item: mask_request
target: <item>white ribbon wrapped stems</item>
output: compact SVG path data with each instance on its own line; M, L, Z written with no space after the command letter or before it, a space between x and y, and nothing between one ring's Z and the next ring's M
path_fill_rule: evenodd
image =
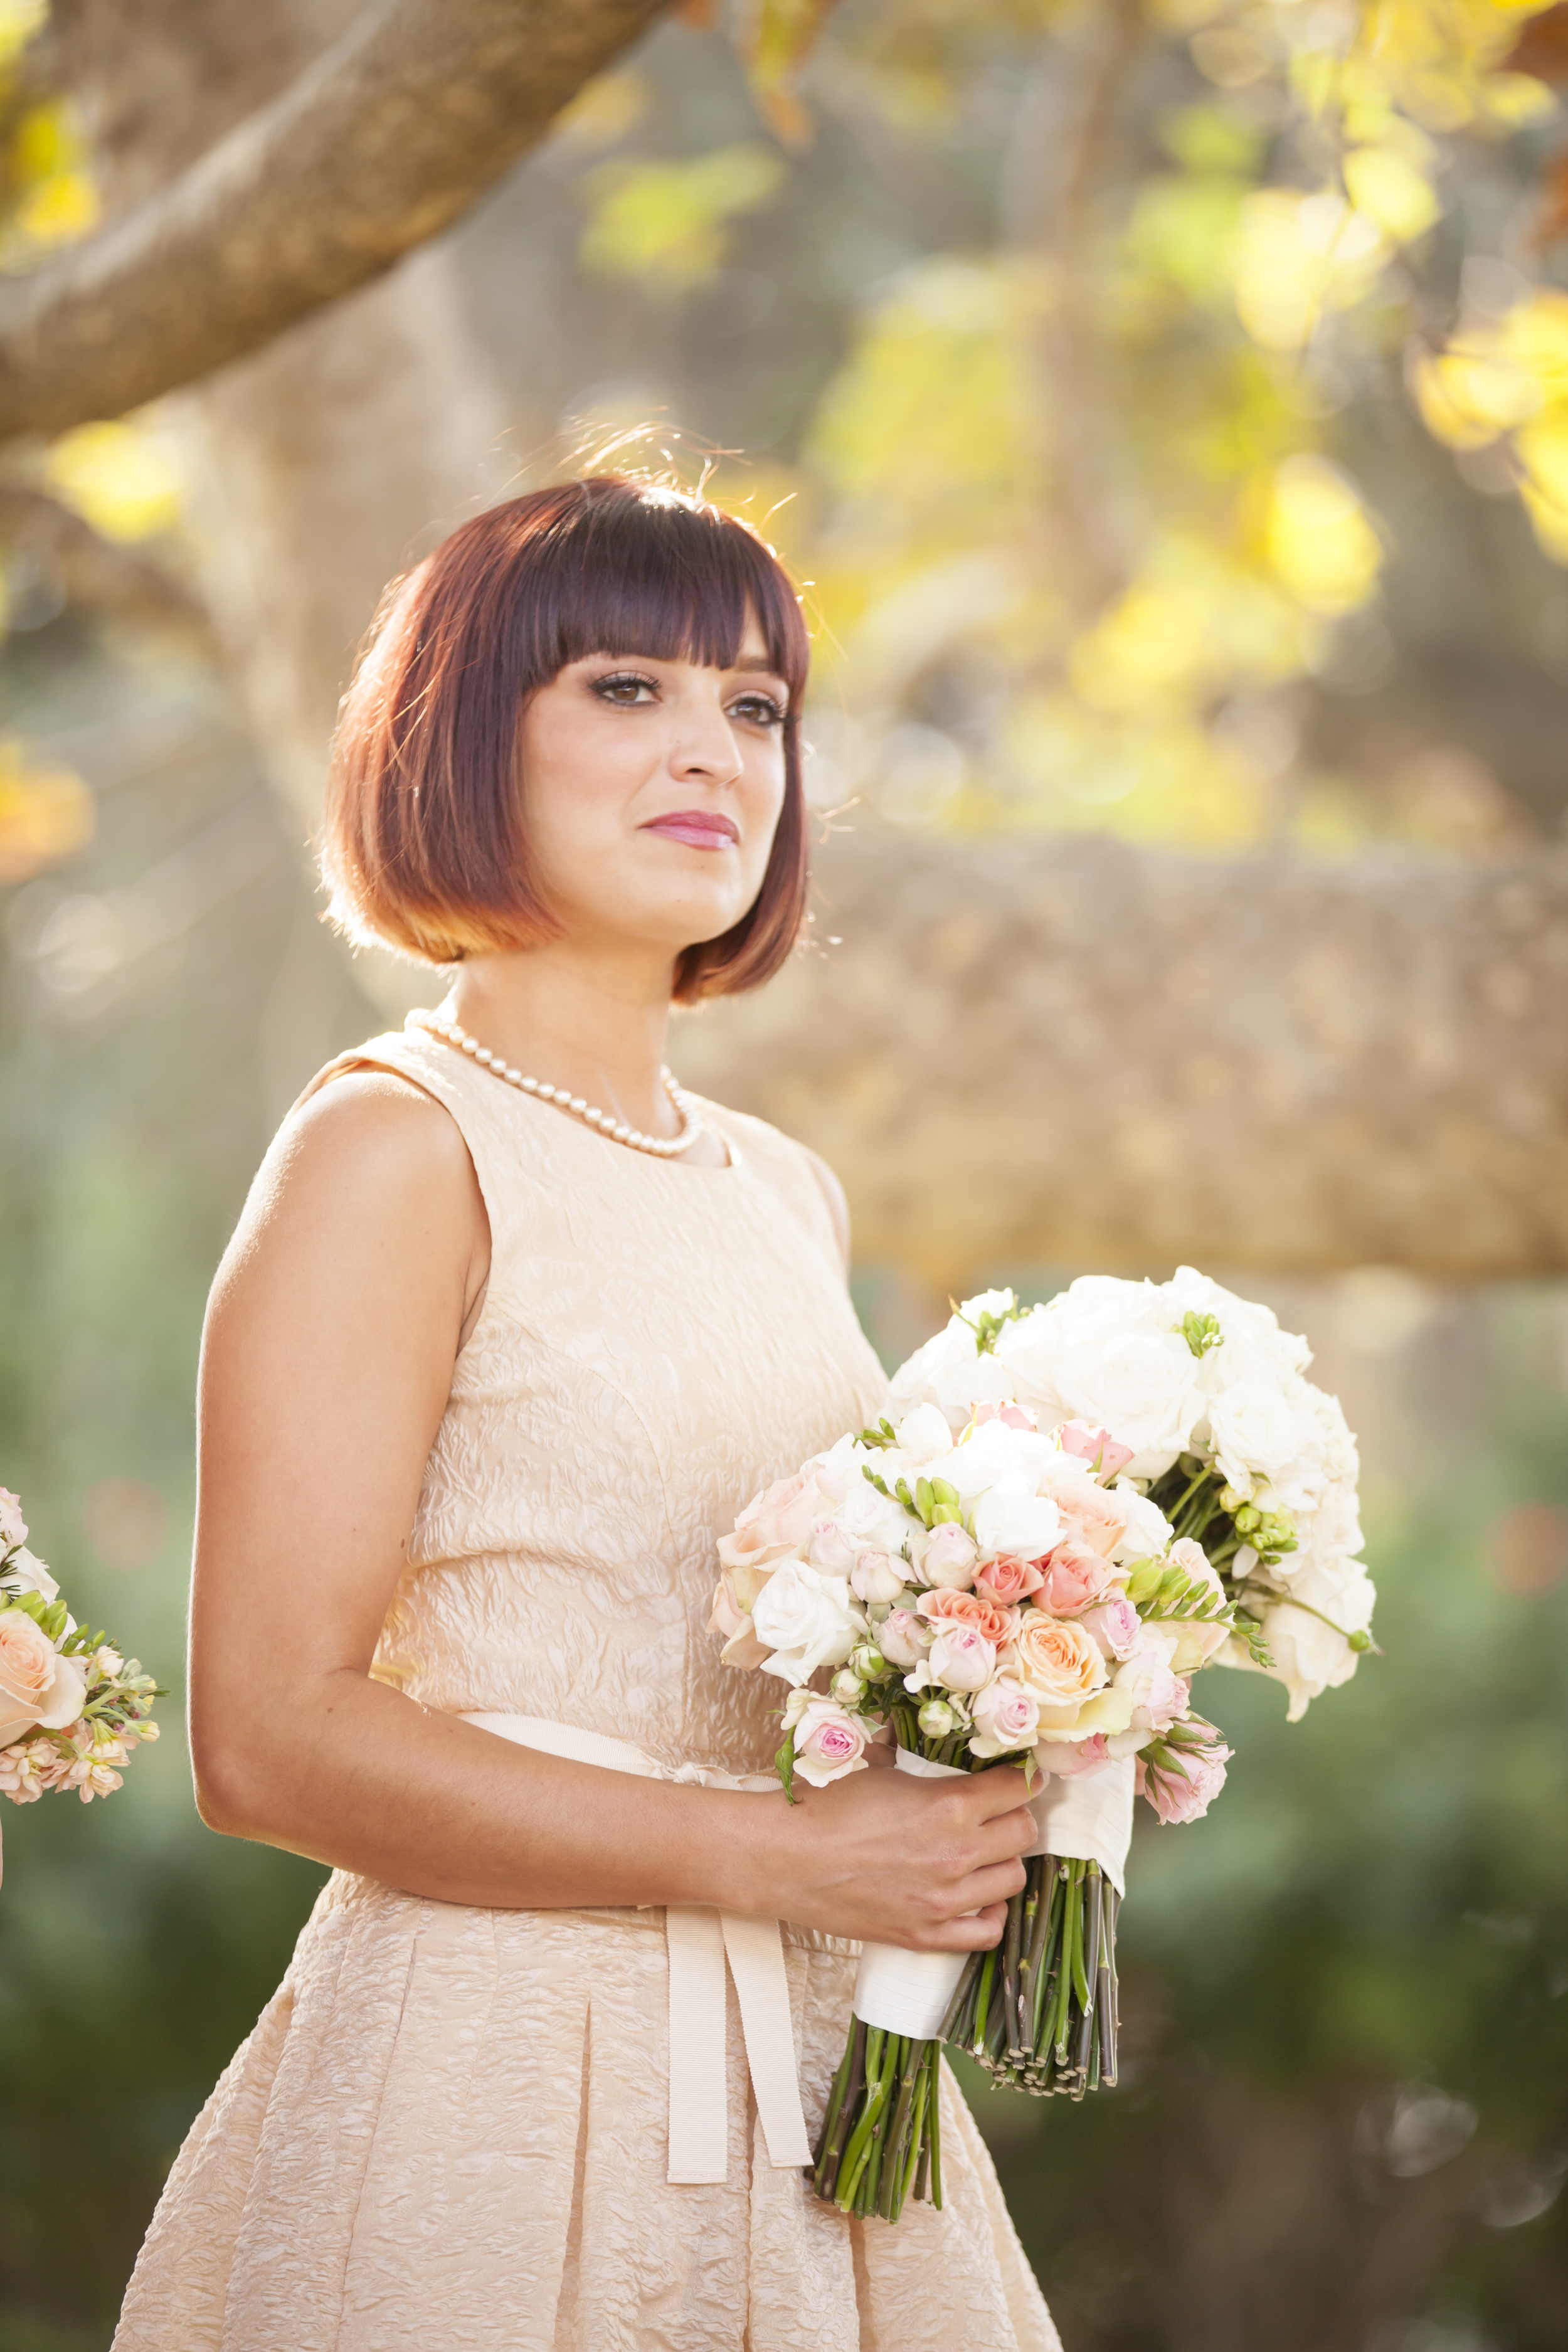
M728 2145L725 1963L735 1984L751 2077L770 2163L776 2169L809 2169L812 2157L801 2103L793 2024L779 1923L701 1906L668 1906L665 1913L668 1966L669 2140L668 2180L676 2185L721 2183L727 2177ZM534 1750L635 1776L758 1793L779 1792L773 1776L738 1776L686 1765L671 1774L633 1744L550 1720L506 1714L472 1713L460 1719Z
M863 1947L852 2007L854 2015L868 2025L921 2041L935 2039L970 1955L966 1952L919 1952L868 1941ZM895 1751L895 1769L924 1777L966 1777L962 1768L930 1761L900 1748Z
M1039 1831L1029 1853L1095 1861L1121 1896L1125 1895L1125 1867L1131 1832L1135 1790L1135 1758L1108 1760L1095 1771L1072 1778L1052 1777L1030 1802Z

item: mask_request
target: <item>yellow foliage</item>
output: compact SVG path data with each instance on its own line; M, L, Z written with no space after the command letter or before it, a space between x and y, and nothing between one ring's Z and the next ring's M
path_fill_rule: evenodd
M1412 243L1431 226L1442 210L1436 191L1425 173L1391 146L1356 148L1343 159L1343 174L1347 191L1357 215L1372 222L1397 244Z
M724 250L724 224L736 215L758 208L775 192L786 172L783 158L758 142L741 142L680 163L611 163L588 175L584 185L591 200L591 216L579 246L583 266L601 276L647 280L674 290L698 284L721 264Z
M835 488L857 500L880 501L883 523L897 536L955 535L969 542L1010 521L1028 490L1028 392L1019 331L1041 297L1032 279L1004 263L969 263L942 257L909 269L867 321L847 367L830 389L813 425L810 452Z
M0 739L0 883L16 884L78 853L91 838L96 822L92 793L80 778L68 769L30 768L16 738Z
M646 81L634 71L621 70L601 74L589 80L554 121L553 138L588 152L614 145L634 127L647 110L649 93Z
M178 517L182 485L169 440L145 426L121 421L82 425L63 436L50 448L45 471L48 487L109 539L128 542L149 537L172 526Z
M0 0L0 66L5 65L21 51L42 27L47 16L47 0Z
M96 191L88 169L85 147L73 108L65 100L54 100L28 109L11 137L7 160L17 198L9 226L11 236L26 248L41 248L70 241L96 226L100 208Z
M1234 267L1234 291L1237 312L1247 331L1266 349L1297 351L1308 342L1325 311L1341 310L1363 301L1375 286L1390 250L1379 226L1328 190L1309 195L1278 187L1248 194L1241 206Z
M1300 453L1280 466L1271 487L1266 528L1267 551L1275 573L1292 596L1309 611L1327 614L1348 613L1367 602L1376 588L1384 552L1353 484L1341 470L1319 457Z

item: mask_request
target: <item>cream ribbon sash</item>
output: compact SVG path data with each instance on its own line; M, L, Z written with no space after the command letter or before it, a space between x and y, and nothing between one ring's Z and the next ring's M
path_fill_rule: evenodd
M791 2010L779 1923L701 1906L670 1906L665 1913L668 1959L669 2137L668 2179L673 2185L722 2183L727 2178L728 2141L725 2003L725 1961L736 1989L750 2074L770 2162L774 2168L808 2168L813 2161L801 2102ZM547 1719L500 1713L470 1713L460 1719L531 1749L617 1772L705 1787L764 1793L779 1791L773 1775L738 1776L689 1765L668 1771L631 1743Z

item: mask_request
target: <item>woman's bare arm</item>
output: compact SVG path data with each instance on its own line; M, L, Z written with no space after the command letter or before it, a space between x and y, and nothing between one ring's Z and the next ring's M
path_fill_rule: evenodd
M458 1129L443 1108L397 1078L364 1076L333 1082L290 1123L268 1157L214 1287L203 1350L200 1393L200 1476L191 1657L192 1743L202 1815L216 1829L277 1844L439 1900L507 1908L714 1901L840 1933L930 1948L964 1948L994 1943L1034 1826L1011 1770L935 1783L878 1770L856 1775L800 1802L644 1781L523 1750L370 1679L368 1668L403 1563L426 1462L447 1400L455 1358L489 1272L489 1234L478 1184Z

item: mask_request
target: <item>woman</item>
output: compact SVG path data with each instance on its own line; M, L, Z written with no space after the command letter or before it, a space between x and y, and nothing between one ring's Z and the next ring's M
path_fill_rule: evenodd
M734 519L664 488L607 477L521 498L468 522L391 594L342 717L329 800L326 862L340 924L456 972L442 1007L330 1066L274 1141L216 1281L204 1344L191 1700L197 1792L207 1822L334 1865L281 1989L223 2078L178 2158L126 2297L119 2352L1054 2352L1057 2340L961 2100L944 2107L946 2207L862 2227L816 2200L799 2166L843 2043L858 1937L957 1950L993 1945L1034 1828L1009 1774L934 1783L876 1769L788 1803L737 1782L767 1770L781 1693L763 1676L726 1672L706 1622L715 1540L752 1493L880 1408L885 1385L847 1302L843 1195L822 1162L760 1121L691 1100L660 1075L669 1003L758 985L787 959L803 922L806 855L797 728L808 650L796 601L771 553Z

